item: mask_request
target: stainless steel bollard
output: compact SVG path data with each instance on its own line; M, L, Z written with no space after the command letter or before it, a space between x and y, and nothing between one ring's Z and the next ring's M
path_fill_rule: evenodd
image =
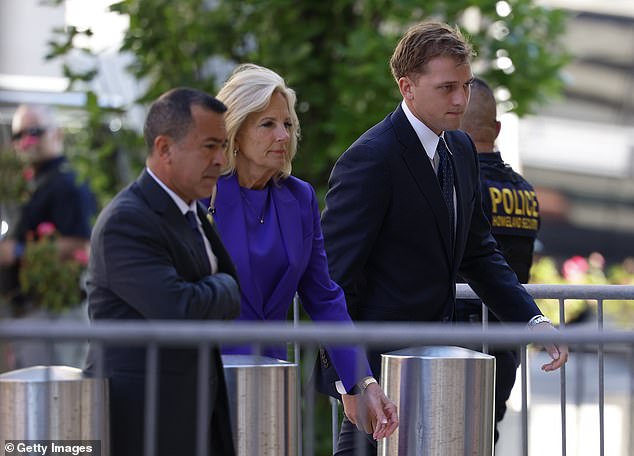
M237 455L246 456L293 456L298 454L298 397L297 390L298 368L296 364L267 357L251 355L222 355L230 409L232 426Z
M383 456L421 456L491 456L493 452L495 357L459 347L431 346L407 348L383 354L381 375L383 390L398 406L400 426L391 437L378 442L378 455Z
M36 366L8 372L0 375L0 442L7 440L45 440L100 441L101 456L109 456L109 407L107 379L84 378L81 369L65 366Z

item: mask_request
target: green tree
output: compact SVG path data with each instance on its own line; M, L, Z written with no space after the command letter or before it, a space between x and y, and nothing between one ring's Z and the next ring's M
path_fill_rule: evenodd
M65 146L65 153L73 163L82 180L86 180L97 197L99 207L103 207L118 191L137 175L143 165L145 157L142 139L138 132L120 125L123 111L114 109L105 109L99 106L96 93L87 90L86 96L84 125L80 128L74 128L66 133Z
M533 0L509 0L497 2L488 0L458 0L450 2L442 0L334 0L318 2L311 0L146 0L124 0L112 5L112 10L129 17L130 23L121 50L134 55L129 70L134 77L147 83L145 92L139 94L138 103L148 103L170 87L188 85L215 93L234 64L249 61L269 67L280 73L297 92L302 139L294 167L295 174L309 181L319 188L323 186L334 161L362 132L393 110L399 99L399 93L389 71L388 60L398 39L410 24L429 17L459 25L473 42L479 55L474 64L474 71L495 86L507 89L502 91L506 107L522 116L558 93L562 86L560 71L569 59L557 40L564 29L565 17L563 12L538 6ZM77 36L92 31L71 29L63 32L52 44L51 57L63 56L70 51ZM93 77L96 69L74 74L67 66L66 73L74 81L86 81Z

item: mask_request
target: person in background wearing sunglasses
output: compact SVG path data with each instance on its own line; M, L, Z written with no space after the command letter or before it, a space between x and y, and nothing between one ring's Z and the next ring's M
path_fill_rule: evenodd
M46 227L50 230L55 229L56 241L60 259L87 257L92 219L97 210L95 198L87 185L79 183L63 152L63 135L51 107L36 105L19 105L12 120L12 143L17 154L33 172L28 200L21 206L19 216L15 223L10 223L8 236L0 241L0 274L2 278L3 292L10 298L12 317L22 317L35 314L42 317L48 316L35 303L27 299L19 293L18 275L27 237L37 239L39 231ZM9 367L18 368L39 364L50 364L62 362L66 364L80 364L83 356L61 356L62 352L68 354L68 350L52 351L54 359L50 359L50 351L40 343L30 342L14 344L12 360Z

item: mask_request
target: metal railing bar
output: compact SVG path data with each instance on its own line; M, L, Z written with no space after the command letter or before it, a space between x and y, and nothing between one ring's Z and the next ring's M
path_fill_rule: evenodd
M634 285L589 285L567 284L527 284L523 287L536 299L595 299L599 296L606 300L630 300L634 298ZM472 289L466 284L456 284L456 298L474 299L478 297Z
M297 433L298 445L298 451L297 456L302 456L303 449L302 440L302 423L301 402L297 401L296 405L297 407L296 414L298 421ZM296 326L300 324L300 302L298 294L296 293L293 299L293 325ZM299 342L293 342L293 361L297 366L301 366L301 354ZM296 388L299 393L301 390L301 375L298 375L296 381Z
M369 456L367 453L365 432L357 432L355 435L355 444L356 450L354 454L356 456ZM355 368L356 378L360 378L364 376L363 367L363 358L360 356L355 356ZM365 416L367 412L364 401L360 400L357 403L357 416ZM356 354L365 353L365 349L361 344L356 347Z
M333 397L329 397L329 400L331 408L331 421L332 443L332 449L333 455L337 448L338 436L340 431L338 423L339 423L338 405L338 401Z
M211 351L209 343L201 343L198 348L198 372L197 387L198 391L197 414L196 452L197 456L206 456L208 453L208 438L212 438L209 434L211 431L208 425L210 418L209 402L210 398L210 387L209 383L210 369ZM216 374L221 375L221 373Z
M629 414L628 419L629 429L632 429L634 426L634 345L630 346L629 361ZM630 432L628 434L628 450L627 454L632 455L634 454L634 433Z
M523 344L520 348L521 383L521 398L522 406L521 410L522 456L528 456L528 380L527 357L527 346Z
M585 392L586 378L583 374L588 353L596 354L596 350L591 351L582 345L580 345L571 355L575 360L575 384L576 386L574 396L574 403L576 412L575 417L575 424L577 429L581 429L581 421L582 417L580 412L583 401L584 393ZM576 433L576 446L579 448L584 437L579 433Z
M599 434L600 456L604 456L605 452L605 416L604 412L605 400L604 366L604 352L603 345L599 343L598 352L598 370L599 392ZM597 299L597 323L599 331L603 330L604 315L603 310L603 299Z
M293 326L298 326L300 322L299 298L296 293L293 300ZM294 361L299 367L301 358L300 355L300 345L298 342L294 342Z
M489 325L488 318L488 308L484 302L482 304L482 323L481 327L483 331L486 331ZM486 354L489 354L489 348L488 344L484 343L482 345L482 352Z
M105 392L104 390L94 405L95 409L95 416L100 417L100 422L97 424L101 427L103 424L104 417L109 417L109 408L106 412L108 405L106 398L109 394L107 385L104 385ZM93 347L93 352L95 355L95 368L94 372L96 379L105 378L104 357L104 348L102 344L96 343ZM105 448L111 451L110 442L101 442L102 453L106 453Z
M315 435L314 427L315 419L315 389L311 387L305 387L299 396L304 399L304 413L303 422L305 426L303 434L304 442L303 440L303 451L306 456L314 456L315 452L315 445L314 447ZM307 345L305 353L307 359L315 359L317 352L315 345ZM304 372L304 378L309 379L312 372L312 367L311 363L304 363L302 367ZM300 446L302 446L302 442L298 442Z
M414 344L447 345L477 344L486 343L491 345L511 347L518 344L543 343L596 344L634 344L634 331L610 329L606 331L589 328L568 327L555 332L531 331L521 324L509 324L490 326L486 332L469 324L454 324L449 328L447 324L427 323L396 323L392 324L359 322L353 326L327 322L302 324L295 326L277 322L236 322L230 325L222 322L161 322L103 321L90 325L70 322L51 324L46 321L1 320L0 325L0 340L14 339L67 340L90 339L94 341L106 342L110 345L145 345L158 342L165 346L195 345L202 341L250 344L272 344L288 341L317 345L325 340L331 345L352 345L361 342L368 347L389 345L398 348Z
M561 445L562 451L562 456L566 456L567 450L567 434L566 395L566 364L560 370L560 411L561 415L562 437ZM560 324L559 326L562 330L565 326L565 310L564 305L565 301L562 297L559 301L559 318Z
M604 301L617 300L634 301L634 285L579 285L541 284L525 286L529 293L537 299L559 300L560 330L556 333L531 332L522 324L487 325L483 314L483 327L466 324L404 323L374 323L358 322L353 326L322 322L299 322L299 298L293 301L294 316L292 325L288 322L235 322L228 326L226 322L206 321L99 321L91 325L83 322L56 322L52 325L50 320L0 320L0 340L37 340L50 342L45 350L52 352L54 345L62 341L90 341L98 350L95 367L98 378L104 375L104 345L113 346L143 345L147 347L144 452L145 456L154 454L157 444L158 368L158 346L199 346L199 404L207 404L210 392L208 382L200 382L208 376L210 366L202 360L208 359L211 348L217 344L251 344L256 354L261 354L265 344L293 343L295 361L299 366L301 347L305 347L304 357L314 355L315 347L327 341L329 345L362 345L366 347L385 347L387 339L394 348L417 345L482 345L484 352L490 347L520 347L522 400L521 420L522 426L522 455L529 456L529 395L528 344L559 343L593 351L598 357L599 455L605 455L605 353L612 348L629 349L629 427L634 423L634 330L604 329ZM298 423L305 419L306 427L298 426L298 448L300 456L305 445L306 456L315 455L315 396L312 388L302 389L302 376L298 375L298 396L304 399L304 407L298 406ZM572 299L597 300L597 327L565 327L566 300ZM565 365L560 371L561 445L562 456L567 452L567 373ZM200 431L209 416L198 408L197 454L205 454L207 430ZM333 452L336 445L338 414L337 401L333 401L335 405L331 410L333 421ZM458 284L457 296L461 298L477 297L467 285ZM581 375L577 377L576 403L580 406L585 378ZM634 438L631 433L626 437L630 455L634 453ZM311 362L303 366L304 378L310 378ZM576 356L576 366L581 369L586 356ZM357 374L361 368L361 362L357 359ZM306 434L302 440L302 428ZM255 397L258 391L251 391Z
M156 343L150 343L147 348L146 355L146 379L145 409L144 452L144 456L155 456L156 452L156 429L157 425L156 421L158 406L157 408L158 390L158 348Z

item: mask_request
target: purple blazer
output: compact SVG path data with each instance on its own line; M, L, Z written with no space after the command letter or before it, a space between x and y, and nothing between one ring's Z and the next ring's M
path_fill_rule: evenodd
M257 291L258 272L252 270L248 248L247 227L245 221L245 207L236 174L223 177L218 181L214 218L224 244L235 264L240 282L242 295L240 320L286 320L295 292L299 294L303 307L314 321L335 321L352 325L342 289L330 277L328 268L320 222L319 210L315 192L311 185L292 176L270 187L270 202L276 206L279 226L289 265L267 302L263 302ZM359 351L352 347L329 347L328 351L334 366L347 391L351 389L357 381L355 356ZM372 375L364 355L365 375Z

